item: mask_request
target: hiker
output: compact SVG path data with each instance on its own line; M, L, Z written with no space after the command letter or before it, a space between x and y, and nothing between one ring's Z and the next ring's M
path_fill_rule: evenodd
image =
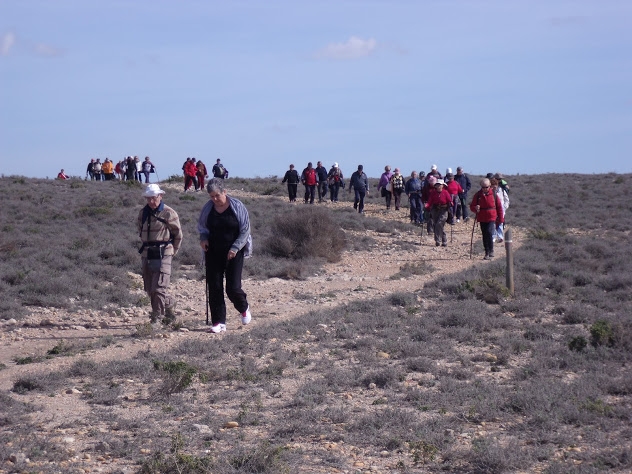
M92 168L93 168L94 179L97 181L101 181L102 179L102 164L99 158L97 158L95 163L94 163Z
M133 181L135 180L136 172L136 164L132 156L128 156L126 162L126 180L129 181Z
M501 201L499 196L494 194L491 188L491 184L489 178L483 178L480 182L481 189L475 194L470 204L470 210L476 214L476 221L480 223L482 234L485 253L484 259L489 260L494 257L493 246L493 236L496 226L504 222L504 215Z
M114 171L115 169L115 173L117 180L121 181L123 179L125 170L124 165L124 163L121 159L115 166Z
M289 202L295 202L296 200L298 183L300 182L298 172L294 168L296 167L292 164L290 164L289 169L285 174L282 183L288 182L287 183Z
M142 183L142 164L139 157L138 156L134 156L135 174L134 179L140 183Z
M213 177L215 178L224 179L228 178L228 171L221 163L221 162L220 158L218 158L215 165L214 165L212 169Z
M344 179L342 171L341 171L337 162L335 162L329 171L327 177L327 182L328 182L330 198L331 202L338 202L338 196L340 187L344 187Z
M112 162L107 156L102 166L102 173L104 178L103 179L107 181L113 180L114 176L114 166Z
M426 209L430 210L433 226L435 245L440 246L447 247L447 237L444 230L444 226L448 218L449 209L452 202L452 198L450 194L445 188L445 184L443 180L438 178L434 184L434 191L430 191L428 201L425 205Z
M305 186L304 203L314 204L315 192L318 181L318 175L313 167L312 162L309 162L307 166L303 171L301 175L301 183Z
M61 169L57 176L57 179L66 180L70 178L65 174L64 169Z
M498 172L496 172L493 176L498 182L499 187L509 196L510 192L510 188L508 183L504 178L502 174Z
M196 171L196 176L198 184L198 188L196 189L203 190L204 188L205 178L208 178L208 175L206 167L202 161L198 160L196 165L197 173Z
M148 295L151 303L150 324L157 324L162 321L167 324L174 322L176 318L175 310L176 302L174 298L168 294L173 256L176 255L181 245L183 236L178 215L172 208L164 204L161 197L165 194L158 184L149 184L143 192L143 196L146 200L146 205L139 211L137 225L142 243L139 252L142 256L142 273L144 288Z
M316 172L318 177L317 190L318 194L319 202L324 202L327 194L328 187L328 183L327 179L328 175L326 168L323 166L321 161L317 162Z
M450 208L449 221L447 222L451 225L455 225L455 217L458 199L458 195L463 193L463 189L459 183L455 180L452 173L447 173L445 181L447 190L451 196L452 200Z
M399 168L395 168L394 172L390 179L391 190L394 200L395 209L397 212L400 208L401 200L401 195L405 189L405 181L404 177L400 173Z
M496 195L500 198L503 210L503 221L506 220L506 213L510 203L508 194L505 189L501 188L499 182L496 178L492 178L490 181L491 188L495 195ZM504 240L504 222L502 223L496 223L496 226L493 237L493 242L498 243L502 243Z
M154 164L150 161L150 157L148 156L147 155L141 165L142 172L145 177L145 184L149 184L149 177L150 173L155 172L155 168Z
M429 235L434 234L433 220L431 216L430 210L426 208L426 204L427 204L430 197L430 194L435 192L434 186L437 180L434 175L428 175L422 184L422 203L424 207L423 214L423 218L427 223L427 234Z
M224 275L226 280L226 294L235 308L241 315L242 325L250 324L251 314L246 294L243 290L241 281L244 258L251 256L252 241L248 211L242 202L227 195L222 178L212 178L207 185L209 200L203 208L198 221L198 231L200 235L200 244L205 254L206 274L206 282L208 290L208 303L210 308L212 323L210 332L215 333L226 331L226 308L223 285Z
M428 172L428 176L433 176L437 179L442 179L443 177L439 171L438 172L437 166L438 165L435 164L431 165L431 169L429 173Z
M91 181L94 181L95 179L94 168L95 159L93 157L89 163L88 163L86 171L86 179L87 179L89 175Z
M458 194L458 199L456 207L456 211L455 215L457 224L462 217L465 223L469 220L468 213L467 195L471 188L471 182L467 174L463 170L462 166L458 166L454 180L459 183L464 192Z
M386 204L386 209L390 211L392 195L391 186L390 180L393 174L391 172L391 167L388 165L386 165L378 183L378 192L381 192L381 196L385 198Z
M364 214L364 201L365 195L369 193L369 188L368 179L367 175L363 171L363 165L358 165L357 171L353 173L350 179L349 188L349 194L353 188L355 193L354 202L354 209L358 209L358 213Z
M197 178L196 180L197 168L195 162L195 158L191 158L186 160L188 161L185 164L185 170L184 168L185 178L184 191L187 192L190 188L193 183L196 190L197 188Z
M419 179L416 171L412 171L410 179L406 181L405 188L405 192L409 200L410 214L410 222L415 225L421 225L421 195L422 181Z

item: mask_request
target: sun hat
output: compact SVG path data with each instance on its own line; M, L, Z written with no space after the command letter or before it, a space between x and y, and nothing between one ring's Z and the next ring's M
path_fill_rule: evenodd
M394 173L399 173L400 171L400 169L399 168L395 168L394 171Z
M149 184L145 189L143 193L143 197L153 197L164 194L166 193L162 190L161 190L158 184Z
M437 185L445 185L445 183L443 179L437 179L435 183L434 182L435 187Z
M333 166L334 168L338 168L338 163L336 162L334 162Z
M431 170L437 170L437 166L438 165L434 164L431 166Z

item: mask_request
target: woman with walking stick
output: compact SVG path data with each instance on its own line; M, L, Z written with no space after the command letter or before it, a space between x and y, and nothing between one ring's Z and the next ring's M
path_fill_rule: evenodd
M222 178L212 178L207 185L209 200L202 210L198 222L198 229L201 247L205 253L206 275L206 282L208 290L208 303L210 307L212 324L210 332L215 333L226 331L226 308L223 284L224 274L226 278L226 293L236 310L240 313L242 324L249 324L252 319L246 295L242 288L241 279L244 259L251 255L252 242L248 211L242 202L227 195Z
M504 223L504 216L502 204L499 197L492 192L489 178L483 178L480 182L481 188L474 196L470 205L470 210L476 214L476 221L480 223L482 234L485 253L484 259L489 260L494 257L493 246L493 235L497 224Z

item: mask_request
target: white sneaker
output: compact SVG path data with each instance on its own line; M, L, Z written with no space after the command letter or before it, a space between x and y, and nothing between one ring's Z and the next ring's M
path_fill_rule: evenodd
M250 323L251 321L251 313L248 306L246 311L242 313L241 312L242 324L245 325L246 325Z
M226 330L226 325L221 323L219 323L217 324L212 326L210 330L211 333L216 333L225 332Z

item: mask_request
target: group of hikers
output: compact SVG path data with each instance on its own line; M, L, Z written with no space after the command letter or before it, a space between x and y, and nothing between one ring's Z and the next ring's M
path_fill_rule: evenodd
M187 192L192 186L196 192L204 189L205 181L209 176L205 164L200 160L198 160L194 157L187 157L187 158L182 167L184 178L184 191ZM224 179L228 179L228 171L221 162L221 159L218 158L211 171L213 178Z
M115 164L107 156L102 163L100 158L92 158L87 166L85 179L90 178L91 181L106 181L115 180L126 181L137 181L142 183L144 178L144 184L150 183L150 174L156 173L156 168L147 155L142 162L138 156L128 156ZM58 175L59 179L68 179L62 178Z
M444 176L438 171L437 166L433 164L428 173L413 171L407 180L400 172L399 167L393 170L387 165L380 177L376 190L384 197L387 211L394 207L396 211L400 210L402 193L407 196L409 204L409 217L412 224L420 226L427 225L427 233L434 236L436 246L447 246L447 238L444 228L445 224L453 225L461 221L466 222L470 219L468 210L476 215L476 221L481 223L486 260L493 258L493 242L503 242L504 216L509 205L509 187L501 173L489 173L481 182L481 188L475 195L472 201L468 203L468 194L473 184L461 166L457 167L455 175L449 167ZM310 161L299 176L292 163L281 182L287 184L289 201L296 202L299 182L304 186L304 204L314 204L316 194L319 202L325 202L329 191L330 202L337 202L339 189L345 187L343 174L337 162L327 171L320 160L315 168ZM364 213L364 200L369 191L368 177L360 164L349 180L349 191L354 190L354 208L360 213Z

